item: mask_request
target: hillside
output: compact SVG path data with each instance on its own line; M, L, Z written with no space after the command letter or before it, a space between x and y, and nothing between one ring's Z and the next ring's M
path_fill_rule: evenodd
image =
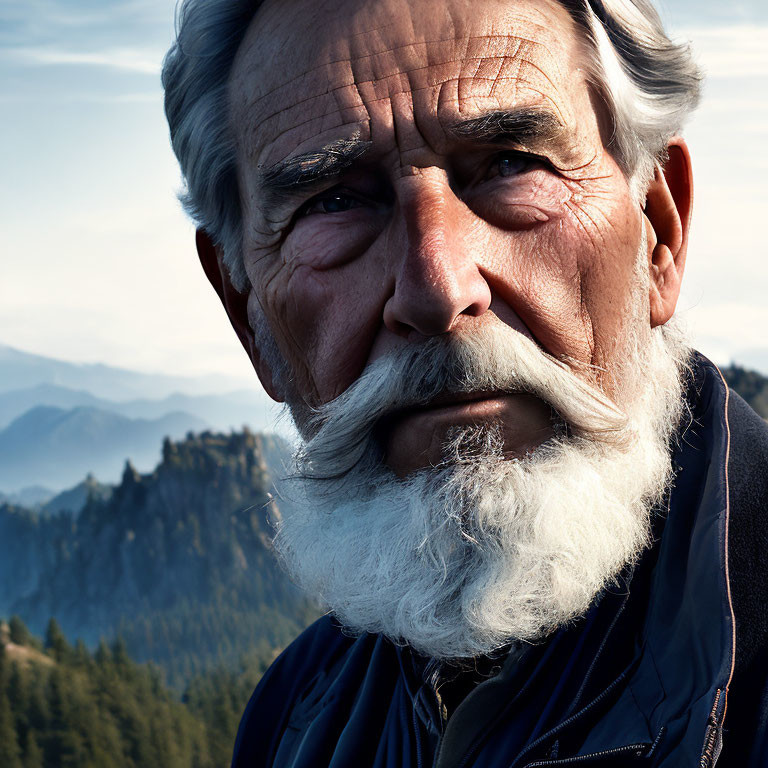
M74 513L76 517L90 499L108 500L114 490L111 485L101 483L89 472L85 479L76 485L56 495L40 505L40 511L47 515L57 515L63 512Z
M282 572L270 552L271 529L267 520L271 482L268 464L278 464L286 449L278 439L245 432L227 435L207 433L178 442L164 441L162 460L153 473L143 475L127 464L121 483L106 500L92 496L79 516L67 512L49 517L8 505L0 506L0 541L13 542L0 560L0 615L18 614L38 634L54 615L69 638L82 637L91 647L103 636L122 635L132 658L160 663L177 687L197 673L218 663L235 663L242 654L261 644L271 649L286 644L316 613Z
M253 654L237 672L217 671L194 680L182 698L164 687L156 668L131 661L122 642L100 643L95 652L89 652L81 642L72 648L54 621L47 627L45 645L30 635L19 619L13 619L10 627L0 624L0 767L7 768L225 768L229 763L239 720L253 687L272 657L259 658Z

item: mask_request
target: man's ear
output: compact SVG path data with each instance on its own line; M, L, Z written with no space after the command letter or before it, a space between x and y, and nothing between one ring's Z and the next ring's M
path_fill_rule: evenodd
M687 145L681 137L674 137L668 144L668 158L663 167L657 164L655 176L648 189L644 211L648 230L648 252L650 275L650 327L662 326L673 316L679 296L686 258L693 200L693 182L691 160Z
M240 341L249 357L264 388L271 398L279 402L284 399L275 388L271 369L262 358L248 320L248 305L249 291L240 292L233 285L219 249L215 246L207 233L199 228L196 233L196 245L199 258L205 274L216 292Z

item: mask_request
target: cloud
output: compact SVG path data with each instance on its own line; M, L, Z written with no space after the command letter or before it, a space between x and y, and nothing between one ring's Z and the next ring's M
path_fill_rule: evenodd
M727 78L768 77L768 25L758 25L754 24L719 27L708 27L688 28L681 30L683 38L690 40L697 58L704 67L707 77L713 79Z
M744 349L755 348L764 348L766 344L765 329L768 325L768 309L764 306L733 302L716 303L708 302L689 308L685 313L696 335L728 344L734 352Z
M46 103L51 104L131 105L136 104L162 104L163 98L162 89L154 91L111 94L61 91L51 95L46 95ZM0 94L0 104L39 104L41 97L37 94L13 93L15 94Z
M113 48L100 51L76 51L45 47L17 47L4 51L6 56L18 62L36 66L77 65L103 67L143 74L158 75L161 69L162 53L134 48Z
M79 29L86 29L100 26L109 27L118 22L131 25L161 25L172 20L175 0L110 0L99 7L60 0L23 0L19 2L4 3L0 9L0 23L22 25L29 32L36 32L57 30L61 31Z

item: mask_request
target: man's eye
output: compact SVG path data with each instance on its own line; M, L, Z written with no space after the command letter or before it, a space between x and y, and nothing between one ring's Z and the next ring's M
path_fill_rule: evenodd
M501 177L512 177L520 174L531 168L535 161L529 156L513 153L505 153L498 156L489 174L490 176L497 175Z
M319 197L310 201L303 206L300 211L300 215L304 216L312 214L329 214L342 213L361 206L362 202L358 199L350 195L340 192L336 192Z

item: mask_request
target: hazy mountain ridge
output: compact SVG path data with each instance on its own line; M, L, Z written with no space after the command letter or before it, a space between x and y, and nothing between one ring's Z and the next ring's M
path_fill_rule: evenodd
M283 456L287 448L276 438L244 432L227 435L207 433L178 442L165 440L162 461L153 473L142 475L128 464L121 482L107 501L91 497L79 516L68 512L50 517L8 505L0 506L0 542L11 542L0 559L0 615L18 614L37 633L42 632L50 617L55 616L69 638L82 637L91 644L120 630L133 658L154 660L164 665L177 684L214 662L234 661L260 643L272 648L286 644L313 615L314 610L283 574L269 549L271 528L267 520L271 476L264 455Z
M71 513L77 516L90 500L106 501L110 498L114 490L114 486L99 482L90 472L84 480L71 488L57 494L40 506L39 511L46 515L56 515L66 512Z
M234 378L220 375L189 377L139 372L98 363L75 363L30 353L5 345L0 344L0 392L32 388L44 384L55 385L74 390L85 390L94 396L111 400L128 400L138 398L161 399L175 392L185 392L189 394L204 394L240 389L248 386L249 382Z
M40 384L30 388L0 392L0 429L4 428L14 420L28 411L39 406L47 406L65 409L88 407L110 411L129 418L155 419L173 411L182 411L195 415L215 429L237 429L246 422L255 430L262 430L267 424L258 423L265 407L270 407L263 392L256 390L238 390L221 394L191 395L177 391L159 399L140 398L122 401L97 397L85 390L76 390L52 384Z
M5 503L30 509L37 509L55 497L56 493L51 489L35 484L37 485L27 486L16 492L8 493L0 492L0 503Z
M168 413L157 419L131 419L111 412L89 407L80 407L68 410L47 406L37 406L16 419L0 432L0 488L13 491L36 483L55 490L71 486L90 472L107 481L118 480L123 463L130 457L144 471L153 467L159 458L159 446L165 436L180 437L189 431L198 431L207 427L207 423L192 414L181 412Z
M19 507L47 515L54 515L63 512L71 512L77 515L82 509L91 495L101 499L107 499L113 491L112 485L99 482L90 472L84 480L69 488L57 493L39 486L30 486L15 494L6 494L0 493L0 503L15 507Z
M255 431L267 430L274 420L275 408L254 377L251 383L215 376L189 378L141 373L102 365L76 364L31 354L0 344L0 500L38 508L61 490L77 483L90 472L103 481L116 482L127 457L144 472L153 468L159 459L159 446L165 434L177 439L189 431L238 429L246 425Z

